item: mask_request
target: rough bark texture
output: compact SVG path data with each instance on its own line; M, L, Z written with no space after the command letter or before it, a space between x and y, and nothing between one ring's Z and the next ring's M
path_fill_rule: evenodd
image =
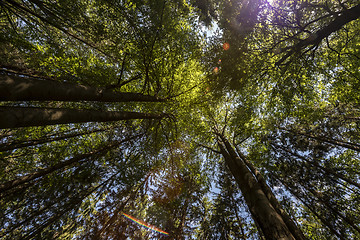
M84 110L53 108L22 107L10 107L0 106L0 129L9 128L13 128L35 126L76 123L91 122L104 122L135 119L160 119L164 117L164 114L141 113L133 112L118 112L106 111Z
M68 101L87 101L110 102L160 102L165 100L152 96L139 94L139 93L118 92L114 92L111 90L103 90L99 88L91 87L77 84L60 82L47 80L41 80L33 78L21 77L13 75L0 75L0 101Z
M272 205L275 209L281 216L289 229L293 235L297 240L305 240L306 238L302 232L295 223L283 209L280 204L277 200L271 189L267 184L266 181L261 174L251 162L236 148L236 150L238 154L244 162L248 168L249 168L256 178L256 179Z
M235 160L237 157L235 151L227 146L223 146L219 141L219 145L221 152L225 159L226 163L236 180L253 217L258 223L263 232L266 239L269 240L286 240L295 239L279 213L274 208L259 184L251 172L244 163L239 159Z

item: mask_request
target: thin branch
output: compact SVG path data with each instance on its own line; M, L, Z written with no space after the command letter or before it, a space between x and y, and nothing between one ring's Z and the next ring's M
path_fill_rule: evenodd
M122 64L121 70L117 85L120 85L120 80L121 82L122 78L123 73L126 60L126 58L128 54L127 52L126 52L123 59Z
M210 147L197 142L195 142L196 144L204 148L216 153L221 154L221 152Z

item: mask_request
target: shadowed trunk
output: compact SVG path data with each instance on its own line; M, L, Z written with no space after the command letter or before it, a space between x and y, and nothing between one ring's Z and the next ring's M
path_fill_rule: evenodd
M252 215L252 216L259 225L263 232L266 239L271 240L276 240L281 239L285 240L290 239L296 239L290 231L283 218L275 209L262 189L259 183L245 164L236 154L235 150L230 145L223 135L216 133L221 139L218 143L221 153L225 159L226 163L237 182L247 204Z
M0 101L87 101L110 102L162 102L166 100L153 96L145 95L138 93L119 92L87 86L77 84L60 82L48 80L41 80L33 78L22 77L11 75L0 75Z
M294 236L297 240L305 240L306 238L296 224L290 217L283 209L280 204L277 200L274 194L271 189L266 182L266 181L259 171L256 168L246 157L246 156L242 154L240 150L236 147L236 151L240 157L251 171L254 175L259 184L274 208L281 216L289 229ZM229 144L228 142L229 147L231 147Z
M53 125L62 124L92 122L104 122L125 120L138 119L161 119L167 115L163 114L142 113L132 112L120 112L108 111L86 110L51 108L23 107L12 107L0 106L0 129L9 128L13 128L35 126Z

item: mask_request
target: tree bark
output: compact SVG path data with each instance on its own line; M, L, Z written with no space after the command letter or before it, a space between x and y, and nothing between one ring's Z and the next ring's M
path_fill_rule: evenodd
M222 154L225 159L225 161L236 180L253 217L258 223L263 232L266 239L269 240L290 239L294 240L295 238L285 223L282 217L274 208L259 184L251 172L244 163L239 159L234 150L221 134L217 134L221 139L218 143Z
M287 226L293 235L297 240L305 240L306 238L302 232L298 227L296 224L290 217L283 209L280 204L277 200L271 189L267 184L266 181L261 174L251 162L242 154L240 150L236 147L235 149L240 157L251 171L254 175L256 179L272 205L276 211L280 214Z
M167 115L163 114L142 113L132 112L120 112L108 111L86 110L67 109L55 108L22 107L12 107L0 106L0 129L9 128L13 128L35 126L53 125L62 124L92 122L104 122L125 120L138 119L161 119Z
M114 92L111 90L97 88L83 85L47 80L42 80L33 78L14 76L16 75L6 75L0 74L0 101L87 101L110 102L162 102L166 100L153 96L145 95L139 93L119 92Z

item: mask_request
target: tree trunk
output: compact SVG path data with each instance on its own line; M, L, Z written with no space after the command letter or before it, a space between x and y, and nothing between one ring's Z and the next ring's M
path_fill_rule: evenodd
M141 113L133 112L120 112L108 111L86 110L67 109L55 108L22 107L12 107L0 106L0 129L9 128L13 128L35 126L53 125L60 124L91 122L104 122L137 119L160 119L166 116L164 114Z
M225 161L236 180L253 217L258 223L263 232L266 239L269 240L277 240L281 239L285 240L290 239L294 240L295 238L285 223L282 217L274 208L262 189L260 185L246 165L238 157L233 149L222 135L218 134L222 140L218 142L222 155L225 159ZM226 144L224 147L222 143Z
M235 149L240 157L251 171L254 175L256 179L272 205L276 211L280 214L287 226L293 235L297 240L305 240L306 238L302 232L295 223L283 209L280 204L277 200L271 189L267 184L266 181L261 174L249 160L242 154L240 150L236 147Z
M166 100L153 96L145 95L138 93L118 92L114 92L111 90L103 90L99 88L70 83L59 82L48 80L41 80L33 78L21 77L13 75L4 75L0 74L0 101L87 101L110 102L162 102Z

